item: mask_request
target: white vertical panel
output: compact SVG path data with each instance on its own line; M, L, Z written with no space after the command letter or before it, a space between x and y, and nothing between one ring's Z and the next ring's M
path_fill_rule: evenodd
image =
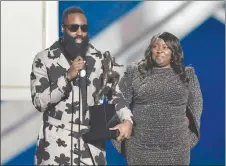
M45 48L49 47L58 37L58 1L48 1L44 2L40 1L3 1L1 4L1 59L1 100L31 100L29 87L30 85L30 77L31 67L33 60L34 56L39 52ZM43 7L45 7L45 14L43 17Z
M1 41L1 67L2 71L1 76L2 81L1 84L1 100L13 100L1 103L2 121L1 133L2 143L1 152L2 150L1 163L4 163L11 159L29 147L36 142L37 136L41 121L41 115L43 114L37 112L31 102L30 87L29 89L31 67L34 56L40 51L47 47L58 38L58 16L57 12L58 10L57 1L53 2L47 1L46 2L38 1L31 2L27 1L11 2L13 1L5 1L1 3L1 15L2 23L1 34L2 32ZM45 11L43 16L43 8ZM11 120L8 120L10 116Z
M57 35L59 34L58 31L59 20L58 15L58 1L46 1L46 48L50 47L57 39L58 41L59 36Z
M31 69L31 65L33 58L36 53L42 49L42 7L41 2L37 1L29 2L31 1L3 1L1 7L1 41L1 56L2 82L0 82L4 85L20 85L25 86L29 85L29 73Z

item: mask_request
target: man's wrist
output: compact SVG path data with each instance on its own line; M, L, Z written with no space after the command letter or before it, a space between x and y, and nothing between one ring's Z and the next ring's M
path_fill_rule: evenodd
M68 85L71 81L71 80L67 72L65 75L65 79Z

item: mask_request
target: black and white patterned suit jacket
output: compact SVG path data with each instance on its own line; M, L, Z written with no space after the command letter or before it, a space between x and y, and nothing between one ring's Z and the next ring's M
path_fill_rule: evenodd
M31 82L30 86L31 90L32 101L35 107L38 111L43 112L43 122L39 134L38 144L36 152L36 160L37 164L60 164L63 155L65 164L69 164L71 156L70 151L70 136L71 124L73 120L73 128L75 149L77 145L76 142L79 137L78 129L79 113L79 90L78 77L74 83L67 83L66 79L65 79L67 71L70 67L70 65L64 55L62 50L60 48L60 41L56 41L51 47L37 54L34 59L32 67L32 71L30 76ZM87 89L87 102L88 106L94 105L94 99L92 95L101 87L101 73L102 75L101 62L103 57L90 54L96 50L89 48L86 58L87 68L86 73L87 81L86 79ZM117 114L121 122L124 120L131 119L133 116L118 87L116 87L117 94L111 102L115 104ZM93 159L96 164L105 164L105 154L104 150L97 146L89 145ZM89 114L89 110L84 110L82 114L84 115L81 124L81 131L85 131L88 127ZM81 145L84 149L82 150L83 154L82 158L85 163L89 163L90 155L85 155L87 152L87 145ZM75 112L72 121L72 99ZM72 157L76 158L76 154Z

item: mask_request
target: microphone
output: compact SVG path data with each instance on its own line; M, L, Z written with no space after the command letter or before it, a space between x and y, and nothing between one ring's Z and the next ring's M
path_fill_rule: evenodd
M86 70L83 69L85 68L81 69L79 72L79 75L80 77L84 77L86 74ZM84 58L82 56L78 56L77 55L76 60L80 61L80 60L84 61Z
M78 56L77 55L76 60L81 61L79 60L83 60L83 57L82 56Z
M81 77L84 77L86 74L86 69L85 71L83 67L82 71L81 69L78 74L79 78L79 116L78 114L79 118L79 122L78 127L79 133L81 132L81 128L80 124L81 125L80 123L82 122L81 111L81 106L82 102L81 99L82 101L81 94L82 96L81 91ZM76 60L80 61L83 61L84 60L82 56L78 56L77 55ZM78 141L78 153L79 155L80 153L80 138ZM78 157L78 165L80 165L80 160L81 162L80 156L80 154Z

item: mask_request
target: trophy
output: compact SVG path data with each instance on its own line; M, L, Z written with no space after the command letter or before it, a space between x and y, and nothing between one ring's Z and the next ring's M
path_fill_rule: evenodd
M104 58L102 61L103 76L102 81L102 85L100 89L93 95L94 99L94 105L89 107L90 117L90 129L87 133L83 134L83 137L84 141L88 142L97 141L104 141L108 139L116 139L119 135L119 130L109 130L109 128L111 128L115 126L120 123L120 122L115 110L115 104L101 103L101 102L104 96L108 99L106 100L111 100L114 95L116 94L116 90L115 89L117 84L118 84L120 76L119 73L113 70L113 66L117 66L120 67L124 65L120 65L115 62L115 58L111 56L109 51L107 51L103 54ZM108 85L111 84L111 86Z

